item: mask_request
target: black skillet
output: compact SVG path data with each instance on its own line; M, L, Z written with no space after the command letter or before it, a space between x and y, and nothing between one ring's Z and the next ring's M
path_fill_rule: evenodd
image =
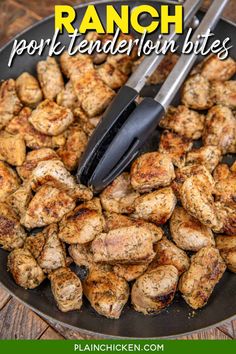
M91 308L85 299L82 310L65 313L59 311L51 294L49 282L47 280L37 288L33 290L26 290L16 285L11 276L7 271L7 252L0 250L0 263L1 267L0 278L0 283L13 295L25 304L44 317L89 334L94 334L115 337L140 338L156 338L173 337L204 329L230 319L236 316L236 276L227 271L215 289L207 305L202 309L194 312L185 302L178 293L173 303L165 310L158 315L146 316L134 311L129 304L125 307L119 320L115 320L107 319L99 315ZM37 61L48 56L46 51L40 59L37 55L33 56L25 55L15 57L14 64L10 69L7 65L13 41L11 41L0 50L0 79L2 80L11 77L15 78L20 75L23 71L28 71L34 74ZM54 17L49 17L38 23L19 35L17 40L24 39L28 41L33 39L38 40L42 38L51 38L54 30ZM226 37L230 37L235 45L235 28L234 24L222 20L217 26L215 30L216 37L222 40ZM142 151L156 150L158 131L150 139ZM105 19L105 9L106 1L97 1L96 7L103 22ZM142 1L112 1L112 4L119 8L120 4L129 4L133 7L142 4ZM158 86L150 86L145 88L143 92L147 96L154 96L158 90ZM77 6L78 19L82 18L86 5ZM60 37L60 41L65 44L68 43L68 36L65 34ZM232 155L225 158L224 162L232 163L236 159ZM156 1L144 1L158 8L161 3ZM231 56L236 57L236 50L235 47L231 49ZM200 19L202 15L199 11L198 15ZM81 274L80 269L74 269ZM166 1L168 4L172 1Z

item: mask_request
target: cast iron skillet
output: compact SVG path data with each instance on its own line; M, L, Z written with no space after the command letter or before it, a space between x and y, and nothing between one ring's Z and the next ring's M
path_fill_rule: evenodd
M206 307L200 310L194 312L178 294L169 308L157 315L145 316L133 310L129 304L127 304L119 320L115 320L107 319L97 314L90 306L85 299L82 310L65 313L60 312L57 307L50 290L49 281L45 281L37 288L33 290L26 290L16 285L11 276L7 271L7 252L0 250L0 264L1 268L0 277L0 283L13 295L25 304L41 315L55 321L57 321L69 327L92 334L101 334L107 336L133 338L155 338L172 337L185 334L212 326L231 318L236 315L236 276L229 272L226 272L220 282L216 287ZM7 64L13 41L10 41L0 52L0 79L14 78L20 75L24 71L35 73L36 62L41 59L37 56L22 55L16 58L12 67L8 69ZM25 39L28 41L32 39L51 38L54 30L54 17L49 17L38 23L19 35L18 39ZM233 40L235 36L235 28L233 24L221 21L218 25L215 31L217 38L222 39L229 36ZM99 1L96 6L103 21L105 17L105 1ZM156 133L145 148L145 150L155 150L157 146L157 136ZM143 1L112 1L112 4L118 7L122 4L128 3L133 6L140 5ZM153 95L158 88L153 86L144 89L146 95ZM76 7L79 20L84 12L86 5ZM144 1L158 8L160 3L156 1ZM59 38L65 45L68 41L68 36L64 35ZM228 156L225 161L232 164L233 156ZM234 47L231 52L232 56L236 57L236 50ZM76 267L75 271L81 273ZM199 13L200 18L203 15ZM43 57L46 57L46 52Z

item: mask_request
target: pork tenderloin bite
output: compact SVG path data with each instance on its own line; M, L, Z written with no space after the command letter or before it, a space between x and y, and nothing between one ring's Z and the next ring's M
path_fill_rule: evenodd
M161 310L168 306L172 301L174 297L177 286L178 280L178 270L174 266L170 265L164 265L148 271L139 277L135 282L132 288L131 295L131 300L135 310L144 314L150 314L157 313Z
M16 90L18 95L20 99L23 104L32 108L33 108L39 104L39 102L41 102L43 98L42 92L39 86L39 84L36 78L27 72L23 72L16 80Z
M212 232L210 228L202 224L196 219L187 213L184 209L180 207L176 207L174 211L170 220L170 229L173 240L179 248L188 251L198 251L202 248L208 246L214 246L215 244L214 237Z
M176 204L177 200L173 191L171 187L167 187L158 190L154 192L146 194L137 198L135 201L135 211L133 215L135 218L142 219L149 221L157 225L165 224L165 223L171 216Z
M93 201L82 204L77 207L70 213L65 216L62 220L60 224L59 238L63 241L69 244L83 244L91 241L98 235L102 232L105 225L105 221L101 212L97 210L93 206Z
M188 305L195 309L201 308L207 304L209 298L213 291L215 286L219 281L223 275L226 268L226 266L217 249L213 247L204 247L193 256L192 255L190 268L184 273L180 279L179 285L179 289Z
M17 285L18 285L26 289L33 289L40 285L45 278L45 276L42 270L28 249L16 249L11 252L8 257L8 264L7 262L8 269L12 275Z
M128 300L129 294L129 288L128 284L124 279L119 277L111 271L100 267L95 267L90 271L88 276L83 283L84 296L85 295L96 312L108 318L118 319L120 317L122 310L124 306Z
M140 192L147 192L160 187L164 187L170 185L171 181L175 178L174 167L172 163L171 159L168 155L162 154L158 152L151 152L142 155L135 160L132 165L131 170L131 184L134 189Z
M17 248L21 248L22 247L27 236L25 231L23 227L21 226L16 214L13 211L10 206L5 203L1 202L0 203L0 244L4 250L10 251Z
M73 271L66 267L62 267L55 270L49 274L49 278L51 283L51 289L54 297L56 301L58 307L62 312L66 312L74 310L79 310L82 305L82 285L80 280Z
M33 126L36 130L43 134L51 136L56 136L62 133L70 126L74 119L73 114L70 109L60 106L54 102L47 99L38 105L36 109L32 111L30 118L29 116L29 121Z
M92 243L92 250L94 257L94 262L101 262L113 264L118 263L131 264L142 263L146 263L151 260L152 260L155 255L153 248L153 242L154 242L152 233L147 229L142 227L138 226L123 227L98 235Z

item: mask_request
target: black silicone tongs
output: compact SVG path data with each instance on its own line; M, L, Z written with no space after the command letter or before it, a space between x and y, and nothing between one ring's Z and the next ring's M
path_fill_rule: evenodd
M190 71L198 55L194 53L188 55L182 54L177 63L162 86L155 98L148 97L143 99L140 104L136 105L135 100L141 90L144 86L147 80L159 65L163 57L157 56L155 53L150 56L146 57L135 72L120 90L106 111L104 116L92 135L78 167L77 178L79 182L92 187L95 191L99 192L114 180L130 163L137 155L147 139L156 128L171 102ZM194 44L199 39L199 35L205 34L209 28L212 30L217 23L228 0L215 0L205 15L199 26L192 36L191 40ZM186 26L190 23L203 1L187 0L184 5L184 22ZM174 39L178 36L173 32L164 39Z

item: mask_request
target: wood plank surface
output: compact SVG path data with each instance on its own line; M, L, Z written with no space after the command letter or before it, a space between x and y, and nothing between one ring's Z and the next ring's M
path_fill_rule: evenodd
M56 323L46 320L42 318L10 296L5 290L0 287L0 339L38 339L42 340L49 339L77 339L102 338L95 336L89 336L77 331L68 328ZM77 0L69 0L65 1L61 0L31 0L0 0L0 46L13 36L40 19L53 13L55 4L63 4L74 5L87 1ZM190 335L181 337L178 339L214 339L225 340L236 339L236 319L217 327ZM224 14L229 19L236 22L236 0L231 0ZM209 7L211 0L205 0L204 4Z

